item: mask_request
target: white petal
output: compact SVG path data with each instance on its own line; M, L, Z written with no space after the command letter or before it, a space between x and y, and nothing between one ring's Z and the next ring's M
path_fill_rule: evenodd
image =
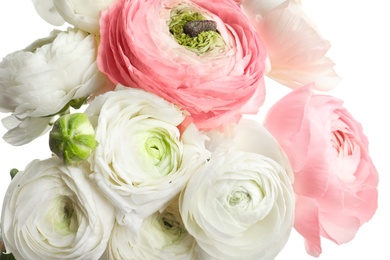
M8 143L16 146L23 145L28 143L47 132L50 128L49 124L52 118L51 117L35 118L28 117L20 121L13 116L8 117L3 119L2 122L5 127L10 130L3 136L4 140Z
M254 17L258 14L263 15L268 12L275 9L276 8L280 8L284 7L288 4L288 0L243 0L241 3L242 8L247 16L250 18Z
M64 20L58 12L53 3L53 0L32 0L34 6L38 14L47 22L55 26L60 26L64 24L65 22Z

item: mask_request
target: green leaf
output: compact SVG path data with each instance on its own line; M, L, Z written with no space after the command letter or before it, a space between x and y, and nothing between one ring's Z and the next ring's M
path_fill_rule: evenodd
M0 255L0 259L3 260L16 260L16 258L12 255L14 254L6 254L2 252Z

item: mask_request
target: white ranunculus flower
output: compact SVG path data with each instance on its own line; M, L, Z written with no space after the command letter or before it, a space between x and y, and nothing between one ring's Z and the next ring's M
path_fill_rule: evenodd
M92 94L105 84L105 77L99 72L96 64L97 48L97 38L82 31L70 28L66 31L53 31L49 37L38 40L23 50L12 53L6 56L0 64L0 111L13 113L2 121L4 125L9 131L3 136L7 142L14 145L22 145L29 142L49 130L49 123L53 120L52 116L64 110L68 105L76 105Z
M180 209L184 224L188 232L196 238L201 259L273 259L282 249L286 243L294 222L294 197L291 182L283 167L269 158L258 154L233 150L225 153L221 153L211 157L210 161L199 171L194 174L185 189L181 194Z
M59 159L53 157L44 161L36 160L32 161L24 170L16 174L10 184L5 196L2 210L1 223L2 234L7 252L11 252L18 259L98 259L105 250L115 221L114 208L102 195L89 179L85 169L64 166Z
M32 1L37 12L46 22L56 26L64 24L66 22L80 29L93 34L99 34L99 26L100 12L108 7L117 0L32 0Z
M57 11L63 18L67 22L75 26L76 27L93 34L99 34L99 26L100 12L108 7L114 2L118 0L52 0Z
M137 230L140 227L143 219L165 206L173 197L179 193L190 177L209 157L209 153L204 146L206 137L198 132L194 125L188 126L182 134L177 127L184 121L184 115L177 107L154 94L139 89L127 88L119 85L115 91L108 92L96 98L89 106L85 112L89 117L96 133L95 139L99 144L89 158L93 173L91 177L108 198L114 203L118 210L117 220L121 224L126 224Z
M138 236L127 226L116 224L113 230L108 247L108 258L117 260L138 259L158 259L187 260L196 259L195 250L195 240L186 230L182 222L178 206L178 200L176 197L165 209L154 213L144 220Z
M212 131L207 133L210 139L206 146L213 152L210 161L200 170L193 175L185 189L181 194L180 209L185 226L189 233L194 236L199 246L201 257L216 259L273 259L282 249L288 240L294 221L294 198L292 185L293 175L290 164L284 152L274 137L260 124L255 121L243 118L237 125L234 124L226 128L224 132Z
M315 82L317 90L326 91L335 88L340 81L340 78L334 70L334 62L329 58L326 55L331 46L329 42L324 39L312 20L307 16L299 0L274 0L270 1L258 0L242 0L242 8L253 24L267 48L267 52L269 57L271 69L266 75L274 80L293 89Z

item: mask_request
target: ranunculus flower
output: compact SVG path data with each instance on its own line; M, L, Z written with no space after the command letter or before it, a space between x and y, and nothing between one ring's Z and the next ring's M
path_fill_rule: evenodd
M180 203L180 209L185 227L191 235L196 238L200 259L272 259L282 250L288 239L294 222L294 198L291 175L291 168L285 155L280 146L267 130L254 121L244 119L236 126L232 126L225 136L219 133L208 133L211 138L209 147L213 152L210 160L199 171L194 174L181 194Z
M5 195L1 217L1 226L3 239L7 252L11 252L17 259L98 259L105 251L115 220L113 206L107 201L89 179L86 170L82 168L67 167L57 158L51 158L44 161L34 160L22 171L18 172L11 182Z
M4 137L5 141L14 145L23 145L35 139L50 129L49 123L53 120L53 116L65 110L69 105L77 107L89 96L106 83L103 74L99 72L96 64L97 38L79 30L69 28L67 31L53 31L49 37L37 41L23 50L12 53L6 56L0 64L0 111L13 113L1 122L8 130Z
M329 42L323 38L313 22L306 14L299 1L295 0L243 0L241 5L246 14L258 32L261 38L266 46L270 61L271 69L266 75L280 83L294 89L303 86L312 82L316 82L316 89L325 91L334 88L340 80L334 69L334 64L326 55L331 46Z
M288 176L282 167L274 161L259 154L237 151L230 151L212 157L206 165L192 176L181 197L180 208L184 224L189 233L195 237L198 245L201 258L224 259L270 259L278 254L284 246L292 228L294 215L294 200L292 187Z
M375 212L377 207L377 195L378 173L369 155L367 138L363 133L361 124L357 122L343 106L342 101L329 95L313 94L311 84L294 91L283 98L270 109L265 119L265 126L277 139L289 157L295 175L294 188L297 198L295 228L305 239L306 250L310 255L318 256L321 252L321 246L320 235L338 244L345 243L351 240L362 224L369 220Z
M94 127L96 134L95 138L99 144L89 158L94 174L90 175L102 191L114 204L118 209L117 219L120 224L126 224L136 230L140 227L143 219L165 206L170 200L180 192L190 177L209 157L209 153L204 146L206 137L200 134L194 125L189 125L182 134L178 128L185 118L180 109L157 95L137 89L118 86L115 91L108 92L96 98L85 111Z
M162 259L183 260L196 259L195 248L195 240L186 230L182 221L178 205L178 198L175 198L167 207L154 213L145 219L138 235L131 229L123 225L116 224L113 230L108 247L108 259L124 260L131 259Z
M99 26L100 12L108 7L117 0L32 0L32 1L37 12L46 22L58 26L63 24L66 22L80 29L93 34L99 34Z
M217 0L210 4L209 0L153 0L149 1L139 0L121 0L102 13L101 24L101 40L98 59L99 68L115 83L119 83L131 87L141 88L156 94L188 111L193 121L199 128L208 129L223 125L232 121L237 122L242 113L256 113L264 101L265 93L263 82L263 74L265 67L266 51L256 32L235 1Z

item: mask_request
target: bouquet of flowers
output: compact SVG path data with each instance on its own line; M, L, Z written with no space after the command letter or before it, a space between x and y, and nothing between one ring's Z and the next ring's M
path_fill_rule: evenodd
M48 135L48 149L52 155L44 160L33 159L24 169L10 169L12 179L5 194L1 214L1 256L27 259L274 259L287 243L293 227L304 239L304 247L309 255L318 256L322 253L321 239L325 238L338 244L349 242L362 225L371 219L377 208L378 174L369 154L368 141L360 125L343 105L342 100L327 93L340 81L327 54L331 44L323 38L305 13L300 0L33 0L37 14L53 26L69 24L66 30L54 30L45 38L38 39L22 50L8 54L0 63L0 111L10 115L1 122L7 131L3 138L12 145L21 146ZM268 80L276 81L290 91L268 110L262 123L255 119L269 92Z

